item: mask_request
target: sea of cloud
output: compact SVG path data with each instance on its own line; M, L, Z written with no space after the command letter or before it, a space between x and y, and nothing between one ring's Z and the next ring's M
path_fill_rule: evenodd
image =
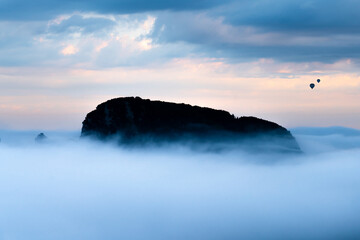
M33 140L38 132L22 132L0 131L1 142L0 147L0 240L62 239L243 239L360 239L360 135L335 133L311 135L308 131L297 131L295 135L304 153L299 155L248 153L235 150L216 152L194 151L184 146L165 146L157 148L124 148L109 144L80 140L78 132L47 132L48 141L39 145Z

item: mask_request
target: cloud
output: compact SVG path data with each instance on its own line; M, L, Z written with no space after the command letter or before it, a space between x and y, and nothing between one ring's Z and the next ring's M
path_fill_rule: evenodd
M242 25L258 27L266 31L276 31L298 33L306 35L313 35L317 36L338 33L347 34L359 33L359 17L356 10L360 7L360 3L352 0L339 1L333 0L319 0L315 1L307 0L306 1L296 0L292 1L280 0L271 1L261 0L255 1L245 1L235 2L226 7L215 10L215 15L220 15L224 16L225 22L234 25Z
M57 56L65 44L78 45L78 41L88 46L79 47L79 53L69 65L73 65L77 61L84 65L83 60L92 61L91 65L107 62L103 59L99 60L92 52L95 47L99 53L106 48L109 53L126 56L130 55L122 46L126 40L123 36L121 44L117 44L110 36L119 37L126 35L125 29L133 34L129 39L134 42L130 48L140 50L152 50L156 44L159 50L144 54L161 61L186 56L221 58L231 62L254 61L260 58L270 58L284 62L322 62L331 63L345 59L360 59L360 36L357 15L354 11L358 8L358 3L348 0L340 4L336 1L288 1L278 0L270 2L262 0L252 1L192 1L153 1L145 3L134 1L115 2L108 0L99 2L94 0L87 2L75 1L43 1L38 0L29 7L25 1L22 6L14 1L2 1L7 13L0 14L3 18L1 29L3 33L1 55L12 57L0 60L3 65L20 65L35 61L26 60L31 55L49 62L67 62ZM108 66L143 64L142 57L130 50L130 52L137 57L127 60L123 58ZM156 20L134 38L134 29L142 29L137 23L145 20L149 16ZM174 51L174 46L179 47L187 45L185 51ZM43 39L42 45L37 43L34 39ZM17 48L4 47L18 43ZM120 25L126 25L119 34ZM97 46L91 46L95 37ZM20 8L15 8L12 4L18 4ZM41 49L47 41L47 48ZM22 8L27 9L27 13L22 12ZM26 25L29 29L20 29ZM88 53L83 56L81 52Z
M5 66L55 66L59 67L80 65L90 68L100 67L96 64L103 61L110 61L108 67L123 65L140 65L144 63L143 57L139 56L142 52L150 50L154 47L151 39L145 36L151 31L155 18L149 15L116 16L108 15L102 15L90 13L84 14L76 13L68 15L61 15L48 21L37 21L27 22L23 21L15 22L0 22L0 27L2 35L0 50L0 65ZM109 52L109 54L115 56L115 59L105 59L101 60L103 52Z
M42 0L35 0L31 2L20 0L2 0L0 3L0 19L7 20L42 20L51 18L66 13L71 13L76 11L87 12L95 12L105 14L119 14L140 13L152 11L165 10L176 11L193 10L206 9L221 5L229 1L211 0L200 0L196 1L188 0L179 1L175 0L155 0L151 1L141 0L92 0L82 1L63 0L65 1L55 0L48 1Z
M233 61L248 61L249 59L270 58L286 62L332 62L347 58L359 59L360 55L360 47L359 42L360 36L357 31L340 32L329 27L327 32L319 32L304 28L304 30L293 28L278 28L259 24L255 21L234 22L232 18L232 11L236 10L237 15L242 16L241 12L246 10L242 9L240 5L233 8L225 8L230 11L216 12L211 10L202 13L190 12L166 13L159 13L151 36L156 42L163 43L185 42L197 46L196 51L197 54L203 54L209 57L223 57ZM261 0L259 5L257 11L262 12ZM282 21L287 22L286 15ZM258 15L260 21L263 17ZM285 8L284 13L288 14Z
M72 45L69 45L67 46L61 50L61 53L66 56L67 55L71 55L75 54L79 51L76 47Z
M297 128L290 129L291 133L295 135L297 139L303 150L310 154L317 154L335 152L342 151L346 151L352 149L360 149L360 130L356 129L341 127L328 127L324 128L314 127L299 127Z
M291 129L291 132L296 134L299 135L303 135L320 136L337 135L350 137L353 136L359 136L360 138L360 130L342 127L329 127L325 128L307 127L299 127L297 128Z
M321 146L312 144L302 156L283 156L279 162L278 155L250 155L237 151L218 154L191 151L177 146L165 148L128 150L117 147L91 142L79 142L73 133L45 133L52 142L38 145L34 141L37 132L17 133L0 131L1 140L0 147L0 187L1 191L0 208L0 237L14 239L197 239L340 239L357 239L360 235L358 227L360 222L359 185L359 148L342 148L343 144L334 149L334 140L339 143L349 141L348 137L332 138L328 136L309 138L307 142L322 142L326 149L319 150ZM19 144L20 139L26 140Z
M349 58L360 59L360 30L358 15L356 11L360 6L356 1L346 0L340 3L334 0L326 1L291 1L277 0L269 2L264 0L248 1L164 1L160 0L152 1L137 0L133 1L124 0L120 1L107 0L103 1L94 0L88 1L47 1L37 0L30 3L21 0L11 1L7 0L0 2L3 6L0 15L3 20L7 22L30 20L35 23L48 21L52 23L47 30L48 36L59 37L66 35L93 34L106 40L108 34L112 33L119 21L118 17L128 16L133 19L142 15L152 15L156 20L152 34L148 35L146 40L141 40L139 46L146 50L153 48L148 43L161 43L164 48L169 44L180 43L192 46L189 52L176 55L169 53L169 58L184 55L194 55L221 58L225 58L231 61L251 61L261 58L271 58L285 62L326 62L330 63ZM7 64L14 62L23 62L19 59L9 59ZM60 49L48 52L46 58L51 56ZM94 59L86 55L85 59ZM40 33L33 33L34 38ZM4 42L9 42L7 35ZM5 56L10 53L4 52Z
M97 15L75 14L68 16L60 16L50 21L49 26L47 30L49 33L56 34L63 34L65 31L67 34L76 33L87 34L101 32L106 32L112 29L116 24L116 18L107 17L106 15Z

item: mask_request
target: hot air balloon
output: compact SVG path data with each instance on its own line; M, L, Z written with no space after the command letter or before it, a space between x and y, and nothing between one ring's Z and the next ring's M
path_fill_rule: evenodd
M313 83L312 84L311 82L310 87L312 90L315 86L315 84Z
M317 79L317 81L319 84L321 80L319 79Z

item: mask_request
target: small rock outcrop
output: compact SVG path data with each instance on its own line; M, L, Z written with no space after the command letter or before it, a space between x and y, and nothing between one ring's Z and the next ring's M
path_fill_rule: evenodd
M39 133L35 139L35 142L40 143L41 143L47 140L47 138L45 134L44 133L40 133L40 135Z
M123 144L134 144L154 142L169 142L184 141L204 144L223 143L234 143L241 145L240 143L251 142L251 147L256 147L265 148L268 144L277 148L292 151L301 151L295 139L288 130L275 123L254 117L242 117L238 118L225 111L202 107L159 101L153 101L136 97L125 97L110 100L98 105L94 111L88 113L83 123L81 136L85 137L89 136L104 140L111 139L118 137L118 141Z

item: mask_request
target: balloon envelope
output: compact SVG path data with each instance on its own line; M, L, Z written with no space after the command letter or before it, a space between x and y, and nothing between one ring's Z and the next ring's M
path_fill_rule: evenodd
M321 80L319 79L317 79L317 81L319 84Z
M310 87L312 90L315 86L315 84L313 83L312 84L311 82Z

